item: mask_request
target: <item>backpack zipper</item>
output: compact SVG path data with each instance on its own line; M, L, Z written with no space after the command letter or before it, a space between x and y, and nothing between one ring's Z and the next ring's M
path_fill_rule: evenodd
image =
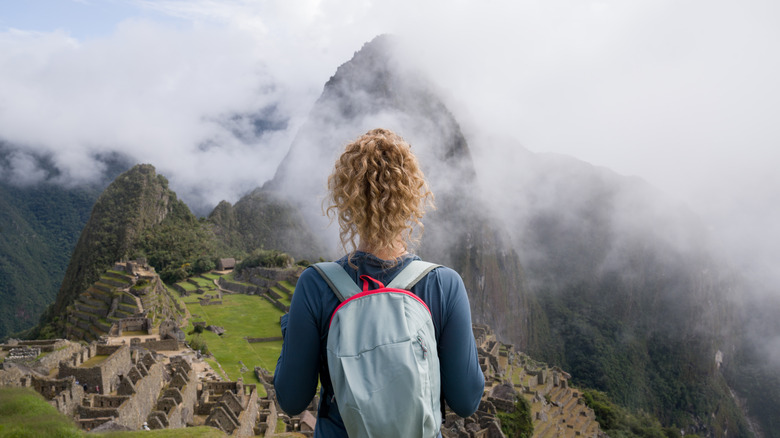
M428 351L423 342L423 340L421 336L419 334L417 337L418 344L419 343L423 353L423 358L425 358Z

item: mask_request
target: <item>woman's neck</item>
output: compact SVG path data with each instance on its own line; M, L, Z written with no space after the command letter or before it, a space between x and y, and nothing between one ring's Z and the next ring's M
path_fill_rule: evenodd
M371 254L382 260L393 260L401 257L407 253L405 246L400 242L393 246L377 248L374 248L368 245L365 245L361 243L357 249L364 252Z

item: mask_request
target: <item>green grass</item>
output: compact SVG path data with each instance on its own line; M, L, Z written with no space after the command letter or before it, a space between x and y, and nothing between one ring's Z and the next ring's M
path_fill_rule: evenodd
M288 293L284 292L276 286L272 286L270 289L274 291L276 293L281 297L278 301L289 307L291 303L291 300Z
M197 427L175 429L166 429L147 431L115 432L92 434L86 435L90 437L93 436L111 438L130 438L135 437L144 438L148 437L171 438L181 437L184 438L192 437L199 438L225 438L227 435L215 428L207 426L201 426Z
M217 429L206 426L191 428L169 429L146 431L141 430L128 432L86 433L77 427L70 418L60 413L39 394L30 388L20 388L0 387L0 438L36 438L41 437L64 438L104 437L111 438L153 437L168 438L185 437L206 438L223 438L227 436Z
M196 286L188 282L184 281L181 282L177 283L175 283L179 286L188 291L194 291L198 288Z
M286 281L280 281L279 284L285 288L288 292L288 294L292 294L294 292L295 286L293 285L289 282L285 280Z
M190 280L196 282L201 289L215 289L215 287L214 283L210 280L204 279L206 278L191 277Z
M30 388L9 388L0 388L0 437L83 437L84 435L69 418L60 413L36 392Z
M221 365L229 380L236 380L242 376L240 372L241 366L237 361L242 361L248 370L242 375L247 383L257 382L254 372L254 366L260 366L269 370L273 370L281 350L282 341L249 344L243 337L270 337L281 336L279 319L283 313L259 296L235 294L223 296L223 305L200 306L194 296L183 299L191 314L199 314L199 320L205 320L207 325L223 326L227 332L221 337L209 331L203 331L202 337L214 357ZM190 324L186 331L190 332L194 327Z
M218 279L223 276L218 274L210 273L204 273L200 275L205 278L210 280L214 280Z

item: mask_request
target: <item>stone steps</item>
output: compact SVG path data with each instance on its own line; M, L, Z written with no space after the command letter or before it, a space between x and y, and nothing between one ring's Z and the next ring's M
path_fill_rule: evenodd
M108 285L116 289L123 289L132 286L133 282L122 281L118 279L104 276L100 280L101 283Z
M569 397L569 401L564 405L564 411L567 412L571 412L575 410L575 408L579 402L579 398L576 398L570 395Z
M108 271L101 276L115 279L122 282L130 284L134 282L134 278L128 274L116 272Z
M98 281L92 285L92 289L95 289L105 293L105 294L112 295L115 288L99 280L100 281Z
M93 299L104 303L105 306L110 306L112 302L113 298L113 294L94 287L94 284L85 292Z
M584 435L587 428L591 420L585 416L580 413L584 411L578 411L574 418L569 423L572 424L574 431L579 432Z
M120 303L128 304L132 306L136 306L137 305L137 301L136 296L133 295L129 293L123 292L120 295Z
M88 314L100 316L105 316L106 310L104 307L100 308L91 306L87 304L80 300L79 301L75 301L73 305L75 309L74 312L79 312L83 314Z
M110 330L112 324L109 322L98 320L93 322L93 326L103 333L108 333Z
M81 321L79 320L90 322L93 320L95 320L99 319L99 317L95 315L83 312L79 310L73 310L71 314L71 316L74 321Z
M138 310L136 305L133 305L122 303L118 305L116 313L121 313L129 316L133 316Z
M71 337L82 339L85 337L85 331L80 328L72 324L65 328L71 335Z
M83 303L92 308L99 309L106 309L106 304L104 301L95 299L88 293L83 293L79 295L78 301Z

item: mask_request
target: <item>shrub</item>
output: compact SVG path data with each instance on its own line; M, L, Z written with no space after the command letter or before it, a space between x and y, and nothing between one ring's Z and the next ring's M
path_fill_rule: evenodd
M209 353L208 347L205 341L200 334L196 334L191 338L189 342L190 346L193 350L200 350L201 354L208 355Z
M242 261L236 266L236 270L240 271L244 269L261 266L264 267L287 268L293 266L294 260L290 255L276 250L267 250L259 249L254 251L246 259Z
M501 429L508 438L531 438L533 435L533 423L531 415L531 408L527 400L520 395L515 405L515 409L513 413L502 412L498 412L497 415L501 423Z

